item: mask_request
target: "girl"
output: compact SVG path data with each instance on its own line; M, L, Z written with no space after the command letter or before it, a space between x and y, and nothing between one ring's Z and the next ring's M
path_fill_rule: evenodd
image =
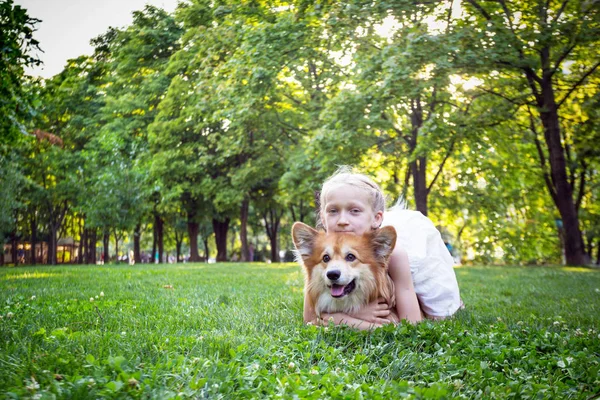
M324 182L320 195L320 222L327 232L348 232L359 235L386 225L394 226L398 235L395 248L389 260L389 274L395 285L396 312L399 317L414 323L421 321L423 317L439 319L453 315L462 306L457 283L453 268L453 260L433 223L419 212L406 210L397 206L386 212L384 217L385 201L384 196L378 185L365 175L352 172L349 167L343 167ZM350 315L339 313L322 315L320 321L305 294L304 305L304 322L317 324L322 321L331 321L335 324L345 324L360 329L371 329L394 321L390 320L390 306L381 299L366 306L357 313Z

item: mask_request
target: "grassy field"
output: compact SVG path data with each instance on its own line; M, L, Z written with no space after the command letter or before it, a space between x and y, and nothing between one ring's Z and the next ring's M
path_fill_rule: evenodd
M590 399L600 394L600 271L580 268L542 267L464 267L456 270L466 308L452 320L386 327L370 332L357 332L345 327L325 328L302 326L302 270L295 264L268 265L258 264L194 264L159 266L91 266L0 268L0 398L316 398L565 398Z

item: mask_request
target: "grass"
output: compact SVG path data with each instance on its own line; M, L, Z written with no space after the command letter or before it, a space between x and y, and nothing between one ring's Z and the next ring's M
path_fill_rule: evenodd
M302 325L302 273L296 264L187 264L177 265L30 267L0 268L0 397L7 398L341 398L564 398L587 399L600 394L600 270L553 267L463 267L456 270L466 308L451 320L385 327L371 332L357 332L345 327L323 328Z

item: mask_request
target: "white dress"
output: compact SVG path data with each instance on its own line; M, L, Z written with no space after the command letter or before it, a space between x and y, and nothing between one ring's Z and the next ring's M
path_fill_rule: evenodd
M423 312L432 317L445 317L453 315L462 305L460 294L453 266L454 261L442 239L440 234L431 220L418 211L405 210L400 207L394 207L384 213L382 226L392 225L396 230L397 234L396 247L400 247L407 252L415 291Z

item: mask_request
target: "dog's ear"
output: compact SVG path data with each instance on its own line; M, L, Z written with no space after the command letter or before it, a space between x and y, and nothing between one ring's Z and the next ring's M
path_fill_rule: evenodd
M377 259L378 259L386 263L392 252L394 249L396 241L397 235L395 229L391 226L387 226L373 232L371 239L372 246Z
M314 247L315 241L316 236L318 235L318 231L305 224L301 222L295 222L292 228L292 237L293 241L298 253L303 260L311 256Z

